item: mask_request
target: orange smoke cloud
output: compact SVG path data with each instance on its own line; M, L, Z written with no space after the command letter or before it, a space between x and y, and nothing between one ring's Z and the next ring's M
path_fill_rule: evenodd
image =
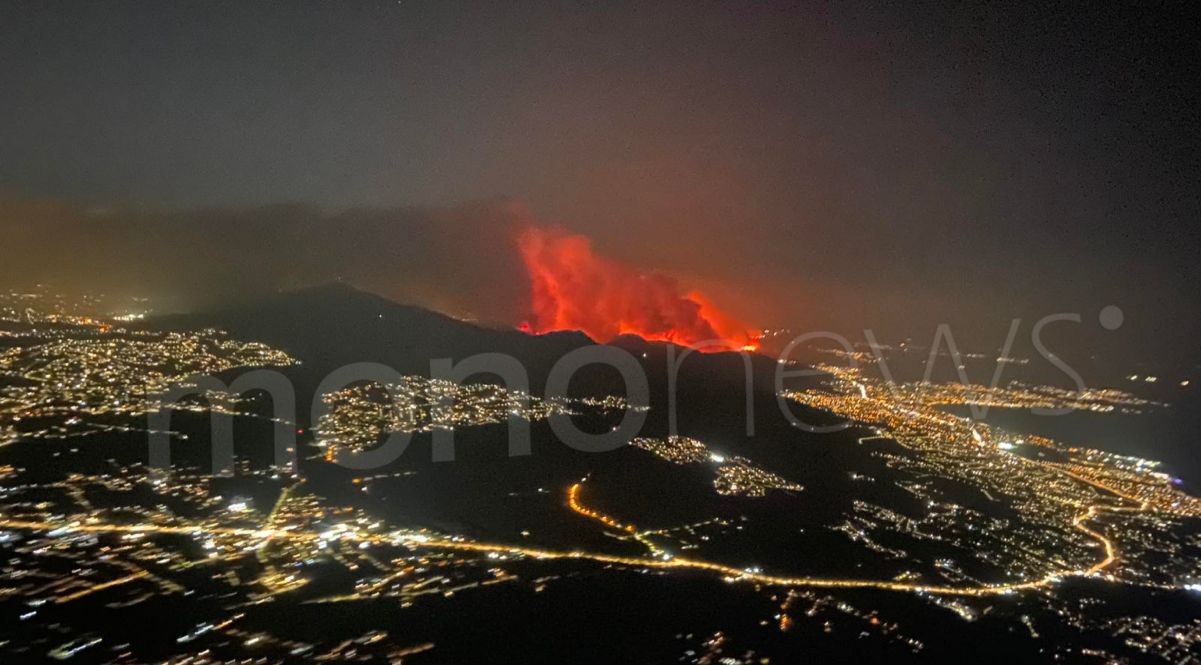
M593 254L589 238L556 227L546 228L528 226L517 235L517 243L531 281L532 319L521 327L529 332L540 333L561 330L581 331L596 340L606 343L621 334L634 334L648 340L661 341L712 351L739 349L756 350L757 344L752 329L719 309L701 293L694 291L686 295L674 278L660 273L643 273Z

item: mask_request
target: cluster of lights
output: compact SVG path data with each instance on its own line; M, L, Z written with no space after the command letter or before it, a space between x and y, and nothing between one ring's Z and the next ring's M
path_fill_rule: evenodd
M331 460L338 448L356 452L376 445L381 437L396 432L428 432L506 422L513 417L534 421L545 419L554 413L577 415L583 407L606 411L623 411L630 407L624 398L612 396L596 398L545 400L521 391L508 390L495 384L464 384L416 376L403 376L397 384L385 388L377 384L359 385L322 396L329 409L315 427L319 445L327 448L327 455Z
M52 312L35 315L29 306L20 313L27 319L54 323L56 327L38 331L0 351L0 445L22 438L63 438L83 432L131 429L129 417L143 415L161 408L155 396L197 374L212 374L236 368L292 365L296 362L287 354L259 343L235 341L215 329L180 333L157 333L144 331L134 335L108 329L106 321ZM233 411L232 398L212 394L215 409ZM82 329L61 326L64 316L73 325L88 324Z
M716 465L714 487L718 494L754 497L765 497L769 490L802 491L803 487L756 466L751 460L741 457L727 457L709 450L707 445L696 439L674 435L666 438L634 438L629 445L648 451L675 464L711 463Z
M847 526L848 535L869 542L871 530L895 531L919 539L944 541L973 554L977 567L986 564L1012 583L1041 579L1057 580L1074 575L1122 575L1129 562L1112 572L1121 541L1134 537L1133 519L1153 519L1165 530L1179 517L1201 517L1201 501L1180 491L1172 478L1155 470L1156 462L1063 446L1045 437L1017 437L975 421L947 413L942 407L947 404L1029 405L1036 402L1052 408L1089 403L1145 403L1118 391L1092 391L1085 395L1046 388L1011 387L1004 389L923 384L890 384L863 377L855 370L824 366L831 375L830 390L786 391L785 398L876 427L874 432L860 440L890 439L911 451L906 454L891 453L886 447L874 452L896 470L910 474L916 480L899 484L927 504L927 516L916 519L859 506L864 515ZM986 499L1008 503L1014 514L1011 518L993 517L946 499L946 493L929 479L938 478L974 488ZM1091 524L1101 514L1107 515L1105 534ZM1047 569L1062 571L1048 577ZM1098 545L1104 556L1098 561Z

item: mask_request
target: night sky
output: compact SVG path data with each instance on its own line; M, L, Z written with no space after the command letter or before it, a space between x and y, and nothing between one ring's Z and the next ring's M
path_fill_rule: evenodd
M1075 311L1094 332L1102 306L1120 305L1127 323L1097 344L1133 359L1199 360L1201 314L1198 221L1201 214L1201 45L1185 3L991 4L900 2L878 4L463 2L6 2L0 14L0 282L45 281L182 296L193 304L342 277L392 297L511 324L522 319L527 286L509 241L514 226L555 223L592 238L597 252L640 268L662 270L705 290L727 310L759 325L930 338L942 321L975 345L999 346L1011 318Z

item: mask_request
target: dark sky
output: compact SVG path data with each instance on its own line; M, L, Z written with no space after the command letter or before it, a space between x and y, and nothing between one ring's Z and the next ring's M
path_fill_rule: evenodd
M977 343L1000 344L1010 319L1076 311L1094 331L1101 306L1122 306L1127 324L1108 339L1130 357L1197 358L1201 331L1198 219L1201 208L1201 47L1185 3L854 3L492 2L71 2L7 0L0 10L0 280L31 278L180 289L210 296L346 276L393 296L512 322L520 319L524 282L505 238L514 223L558 223L595 239L596 251L637 266L667 270L753 323L931 338L936 323L947 322Z

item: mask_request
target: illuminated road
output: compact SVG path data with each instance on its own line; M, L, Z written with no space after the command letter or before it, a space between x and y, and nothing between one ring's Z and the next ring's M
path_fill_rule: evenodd
M65 596L56 599L55 602L60 604L72 601L102 590L121 585L136 580L150 577L149 573L145 571L142 571L114 580L96 585L84 590Z
M413 547L525 556L537 559L577 559L642 568L699 570L717 574L729 581L749 581L767 585L824 588L872 588L903 592L963 596L992 596L1051 586L1066 577L1094 575L1114 563L1118 555L1111 540L1083 524L1104 511L1140 511L1146 508L1116 508L1092 506L1074 520L1073 526L1101 544L1106 554L1104 559L1087 569L1058 571L1028 582L974 587L940 586L875 580L792 577L755 572L721 564L686 558L659 558L631 557L579 551L556 551L500 544L415 536L386 537L380 534L357 534L347 531L342 537L359 541L390 541ZM49 523L0 519L0 527L18 529L132 533L225 534L267 539L274 538L316 540L320 536L315 533L266 528L261 530L192 526L120 525L89 523ZM568 505L574 512L629 534L638 534L638 529L586 508L580 501L581 484L574 484L568 491Z
M1001 585L974 587L950 587L871 580L836 579L804 577L788 577L751 572L723 565L695 560L676 558L668 560L640 559L628 559L649 567L675 567L694 568L718 572L728 577L775 585L816 587L872 588L943 595L983 596L1003 594L1049 586L1066 577L1095 575L1115 562L1117 557L1116 549L1112 541L1103 535L1086 527L1084 523L1104 510L1124 512L1145 510L1145 506L1124 509L1101 506L1092 506L1073 521L1073 526L1099 542L1104 548L1106 555L1104 559L1088 569L1054 572L1034 581ZM573 511L629 533L637 533L636 528L584 507L578 498L583 485L578 483L568 489L568 505ZM601 561L598 555L586 555Z

